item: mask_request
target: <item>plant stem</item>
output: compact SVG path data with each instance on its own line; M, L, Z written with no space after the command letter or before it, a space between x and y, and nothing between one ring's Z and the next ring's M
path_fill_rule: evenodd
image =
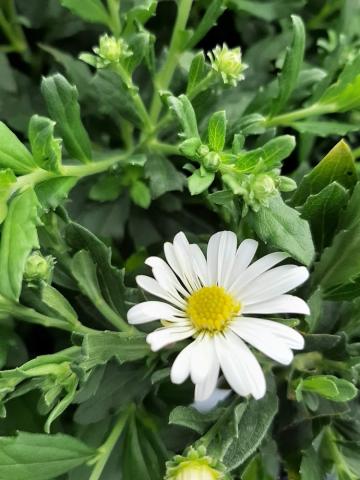
M120 36L121 32L120 11L120 0L107 0L107 4L111 22L110 23L110 28L114 36L118 38Z
M330 426L327 426L325 430L324 438L330 454L334 463L336 469L338 474L345 473L350 480L356 480L357 477L351 472L348 466L344 460L343 456L337 445L337 439L335 435Z
M169 86L176 68L179 55L182 50L182 34L186 27L192 4L192 0L180 0L178 6L177 15L166 60L155 79L155 89L150 111L150 117L153 123L156 123L161 110L161 101L158 90L166 90Z
M156 140L153 140L148 146L150 150L154 150L158 152L170 155L179 155L180 153L178 145L173 145L166 143L160 142Z
M105 467L108 460L116 444L126 425L129 416L133 410L132 404L128 409L120 413L116 422L110 434L106 440L103 444L99 449L99 457L91 474L88 480L99 480Z
M327 107L316 104L314 104L309 107L307 107L291 112L286 113L267 119L263 122L265 127L270 127L282 125L290 125L292 122L303 119L305 117L324 114L332 112L329 105L325 106Z
M135 334L135 329L131 326L118 314L107 304L103 298L99 297L93 299L90 298L94 305L101 314L115 327L121 331L131 334Z

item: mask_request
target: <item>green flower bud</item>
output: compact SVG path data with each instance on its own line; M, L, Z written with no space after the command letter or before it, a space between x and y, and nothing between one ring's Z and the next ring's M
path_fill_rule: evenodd
M101 58L101 62L104 66L110 64L115 63L119 63L123 59L132 55L132 53L129 49L127 43L123 39L110 36L106 34L100 37L99 43L99 47L96 47L92 50Z
M167 463L167 472L164 480L221 480L230 479L225 473L223 465L219 462L206 455L206 450L202 447L196 450L192 446L186 456L182 456L178 455L174 457L174 459Z
M265 200L270 196L276 193L276 187L274 179L270 175L264 174L257 175L252 183L252 189L255 199L261 203L264 199Z
M209 172L216 172L218 169L220 165L221 161L220 155L216 152L211 151L202 159L203 167Z
M28 258L26 262L24 273L24 280L31 283L36 282L44 281L47 283L49 283L51 279L54 262L52 256L43 257L40 252L36 251L31 254Z
M241 49L239 48L229 49L225 43L222 47L218 46L210 52L208 53L211 63L211 67L220 74L224 83L236 86L238 81L240 81L244 79L243 71L247 68L247 65L242 63Z
M296 182L292 179L288 177L284 176L280 176L278 180L279 190L285 192L290 192L296 189L298 187L297 186Z
M201 148L201 142L200 138L196 137L195 137L184 140L181 144L180 143L179 149L182 154L187 157L193 159L197 157L199 148Z
M205 157L209 152L209 147L207 145L203 144L201 144L197 151L198 156L201 157Z

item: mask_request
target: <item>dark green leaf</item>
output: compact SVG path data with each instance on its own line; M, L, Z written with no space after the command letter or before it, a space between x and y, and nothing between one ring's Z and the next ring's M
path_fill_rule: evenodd
M168 159L159 155L151 155L145 165L145 175L149 180L152 197L157 198L169 191L180 191L183 189L184 177L174 166Z
M307 133L318 136L323 137L327 137L331 135L342 136L346 135L350 132L359 131L359 126L352 124L333 121L311 120L302 121L291 123L291 126L301 133Z
M81 0L81 3L77 0L60 0L62 5L72 11L76 15L88 22L101 23L109 26L110 20L109 15L101 0Z
M308 265L312 262L314 255L314 247L309 225L307 221L301 218L298 212L284 203L280 196L270 199L269 208L262 207L257 213L251 212L251 221L254 229L261 240L270 245L279 249L287 252L294 258L303 264Z
M60 132L67 150L72 157L79 160L84 163L91 161L91 145L90 140L81 120L80 113L80 108L78 102L78 95L76 87L71 85L61 74L56 75L42 79L41 91L45 99L50 116L54 119Z
M224 0L212 0L212 2L207 6L205 14L202 17L200 22L197 26L189 41L186 46L187 49L191 49L198 44L199 41L205 36L208 31L216 25L216 21L225 9Z

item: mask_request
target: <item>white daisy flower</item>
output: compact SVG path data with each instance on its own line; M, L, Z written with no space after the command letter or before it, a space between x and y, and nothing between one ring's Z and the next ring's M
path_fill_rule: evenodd
M184 233L180 232L175 237L173 243L168 242L164 244L165 261L158 257L149 257L145 263L151 267L154 278L142 275L137 277L137 283L144 290L162 300L160 301L146 301L132 307L127 314L129 323L135 325L160 320L164 326L147 335L147 341L155 352L170 344L192 337L194 340L179 353L172 366L171 379L173 383L180 384L190 376L195 386L195 401L207 400L216 387L220 369L233 390L241 396L251 395L258 400L265 394L266 386L264 374L257 359L246 344L250 345L275 361L285 365L290 364L293 358L293 350L301 350L304 346L304 339L296 330L277 322L256 317L252 315L288 313L309 314L309 308L303 300L286 293L306 281L309 274L305 267L293 265L275 266L288 257L285 253L277 252L269 254L252 263L258 244L255 240L246 239L237 247L237 238L233 232L225 231L214 234L209 240L206 259L198 245L189 243Z

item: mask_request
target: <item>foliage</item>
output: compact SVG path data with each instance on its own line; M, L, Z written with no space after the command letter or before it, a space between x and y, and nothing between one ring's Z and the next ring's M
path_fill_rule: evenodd
M0 365L0 480L127 480L164 478L166 462L175 454L199 456L202 450L234 480L274 480L285 478L300 480L358 480L360 469L359 377L360 357L360 188L358 180L360 105L360 8L357 1L338 0L182 0L162 2L155 0L3 0L0 5ZM286 318L305 336L305 350L297 354L292 365L281 369L271 362L264 364L270 388L263 400L242 399L232 393L207 413L194 409L190 384L171 385L168 366L178 350L175 344L162 353L150 352L144 332L129 326L125 318L129 307L143 299L135 284L135 275L145 272L144 258L161 254L162 244L183 229L201 246L215 230L232 229L240 239L253 238L260 242L262 254L282 250L311 271L310 281L297 293L311 305L309 318Z

